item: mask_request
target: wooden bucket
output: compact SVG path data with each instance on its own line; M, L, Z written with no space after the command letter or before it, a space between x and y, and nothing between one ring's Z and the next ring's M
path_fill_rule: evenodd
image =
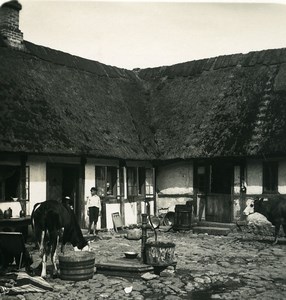
M175 249L175 244L170 242L147 242L145 246L146 256L146 262L148 265L157 266L166 266L173 265L175 262L175 253L174 255Z
M192 206L190 205L176 205L175 208L174 225L174 229L177 230L189 230L191 229L192 213Z
M90 279L94 276L95 258L95 253L86 251L76 251L74 252L69 252L64 255L62 254L59 255L59 259L60 277L63 280L78 281Z

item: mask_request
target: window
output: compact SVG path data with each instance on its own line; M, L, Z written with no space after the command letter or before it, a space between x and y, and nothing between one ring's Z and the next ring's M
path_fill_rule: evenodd
M105 167L102 167L96 166L95 176L96 180L96 186L98 190L98 195L102 196L105 195Z
M138 195L137 182L137 168L135 167L130 167L128 168L127 169L127 190L128 196L133 196Z
M233 179L233 167L232 165L227 163L228 162L217 162L219 163L214 163L211 167L210 171L211 173L211 193L230 194L231 192L232 185Z
M154 178L153 177L153 169L149 168L151 169L146 169L146 176L145 180L146 192L146 197L153 197L154 193L153 182Z
M151 168L145 169L147 168L141 167L128 167L127 170L127 190L128 196L136 196L140 195L145 196L153 196L154 191L153 184L153 169Z
M96 186L98 190L99 195L104 196L104 195L111 196L116 196L120 194L120 189L119 191L121 185L120 182L120 178L117 177L120 176L120 171L118 175L117 169L118 170L116 167L104 166L96 166L95 174L96 182ZM118 178L119 180L119 186L118 183Z
M117 190L116 194L117 192L117 197L119 198L124 196L124 181L123 168L119 168L118 170L117 168Z
M106 194L108 195L112 195L116 196L117 194L117 168L115 167L107 167L106 170L107 173L106 178Z
M25 178L21 178L21 170L20 166L10 166L0 165L0 200L1 202L8 201L12 201L12 198L26 199L28 196L28 182L27 184L29 174L30 173L26 172L27 173ZM23 181L23 185L21 185L21 180Z
M140 195L144 195L145 193L145 168L139 167L138 170L138 186L139 184L138 193Z
M278 164L276 161L273 161L269 162L264 162L263 165L263 193L274 193L278 191Z
M207 192L207 188L206 175L206 167L204 166L198 166L197 171L197 181L198 193L203 193L203 194Z
M22 199L29 200L30 196L30 180L29 182L30 174L30 170L29 166L26 166L25 171L25 177L23 177L23 181L24 187L23 192Z

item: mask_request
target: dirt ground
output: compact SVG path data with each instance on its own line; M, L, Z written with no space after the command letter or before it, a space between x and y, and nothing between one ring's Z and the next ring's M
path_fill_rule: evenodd
M272 245L273 237L244 232L234 232L226 236L214 236L189 232L169 232L159 231L158 240L171 242L175 243L175 258L177 262L176 268L170 267L161 272L159 276L152 274L148 278L115 276L103 274L98 269L92 279L77 282L48 277L46 280L52 285L53 291L45 293L25 293L16 296L2 295L1 300L28 299L64 299L68 300L111 299L164 299L168 300L175 299L257 299L261 300L276 299L286 299L286 239L281 237L277 245ZM139 261L141 253L141 240L128 240L121 234L106 232L99 232L99 238L91 238L91 250L96 254L95 263L101 263L106 262L124 257L124 251L134 251L139 254ZM33 244L28 244L36 264L40 262L37 251L33 249ZM154 240L153 235L147 240Z

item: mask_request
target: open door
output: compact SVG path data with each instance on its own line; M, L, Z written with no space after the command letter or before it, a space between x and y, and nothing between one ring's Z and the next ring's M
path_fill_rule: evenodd
M207 221L227 223L231 222L232 216L232 200L233 180L234 168L232 163L224 161L220 161L211 164L209 174L210 178L210 191L206 198L206 219Z
M47 200L58 200L60 203L65 196L69 196L75 212L78 217L79 215L79 166L71 165L49 164L47 166Z

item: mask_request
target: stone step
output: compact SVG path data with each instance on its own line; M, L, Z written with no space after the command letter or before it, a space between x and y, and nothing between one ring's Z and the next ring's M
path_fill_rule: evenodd
M225 223L217 222L205 221L201 221L197 223L197 226L204 227L216 227L223 228L236 229L236 224L234 223Z
M221 235L226 236L232 231L228 228L214 227L206 227L196 226L198 227L193 227L193 233L200 234L204 234L206 233L210 235Z

